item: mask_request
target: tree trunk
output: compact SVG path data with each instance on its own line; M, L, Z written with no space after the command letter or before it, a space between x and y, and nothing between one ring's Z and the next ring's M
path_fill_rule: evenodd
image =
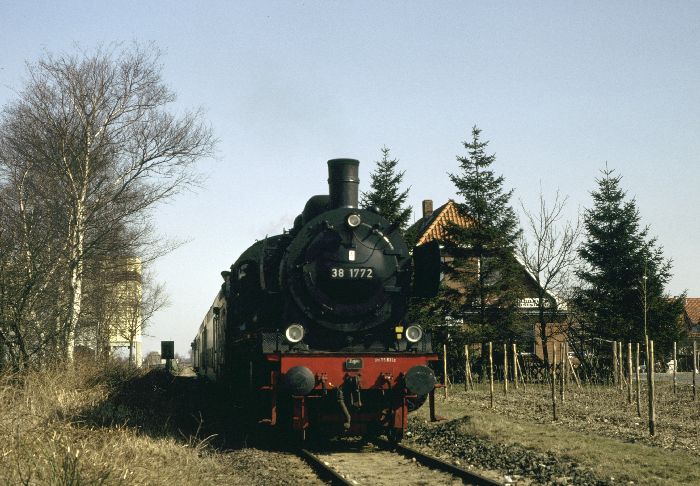
M134 337L132 334L129 339L129 353L128 362L130 366L134 366L134 358L133 354L134 344Z
M76 202L76 215L75 226L70 236L71 242L71 252L70 256L71 260L70 287L70 298L65 333L66 338L65 349L65 358L68 363L73 363L76 337L76 331L81 312L82 300L83 260L83 256L85 232L85 213L84 198L86 194L86 188L81 193L82 199Z

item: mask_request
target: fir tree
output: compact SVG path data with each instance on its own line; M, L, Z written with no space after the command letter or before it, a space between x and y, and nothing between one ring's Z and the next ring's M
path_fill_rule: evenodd
M578 252L586 266L576 273L583 283L575 301L583 316L588 331L593 335L606 339L643 342L647 331L649 338L657 341L657 350L667 351L674 341L682 337L683 331L679 318L683 308L683 296L672 298L665 293L664 288L671 276L671 261L663 257L662 248L658 246L655 238L650 238L647 227L640 227L640 216L634 199L628 200L620 185L621 177L607 168L602 171L603 177L596 180L598 187L592 194L594 207L586 210L584 216L585 239ZM647 308L646 331L644 309L645 295Z
M412 210L410 206L404 206L409 194L409 189L402 191L401 186L405 171L397 172L396 168L399 160L395 158L390 158L390 148L382 147L382 159L376 162L375 170L371 175L370 191L362 193L361 206L365 209L375 207L381 215L402 230L406 229Z
M503 191L504 178L495 174L490 167L495 161L495 155L485 153L488 143L480 140L481 130L474 125L471 132L472 140L463 142L467 155L457 157L460 171L449 175L462 199L456 205L461 215L472 223L466 226L451 224L447 227L446 249L455 259L448 269L451 279L459 281L465 292L458 296L459 291L446 289L447 296L455 305L455 315L465 317L472 330L478 332L483 338L500 339L513 339L518 331L518 300L520 296L522 271L514 255L520 231L515 212L509 203L513 191Z

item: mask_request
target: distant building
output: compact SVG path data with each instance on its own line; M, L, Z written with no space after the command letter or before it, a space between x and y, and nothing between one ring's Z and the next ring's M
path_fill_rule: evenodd
M683 320L686 326L688 333L688 339L692 341L700 339L700 298L692 297L685 298L684 307Z
M447 238L446 228L449 222L462 226L467 226L471 224L471 219L459 214L455 201L451 200L434 210L432 200L424 200L422 204L422 217L411 226L405 233L407 241L410 247L419 246L433 240L443 241ZM526 320L533 323L532 333L529 337L525 337L525 347L523 351L535 353L538 357L543 358L543 349L539 331L536 328L539 299L537 295L537 284L534 277L521 262L522 268L522 281L525 292L519 303L519 310ZM546 325L548 343L558 343L565 342L569 324L566 322L567 310L566 305L560 302L555 295L548 293L549 302L544 305L548 307L556 305L558 310L554 317L554 321ZM447 280L444 284L454 288L462 287L464 282L451 282ZM443 252L443 262L448 262L452 260L452 256ZM552 357L553 347L548 345L548 355ZM468 323L468 316L464 316L464 322Z
M117 348L128 348L132 343L133 347L133 360L135 365L141 367L142 361L142 264L138 257L127 257L119 264L112 280L107 288L110 294L111 306L111 315L109 321L109 340L108 345L111 351Z

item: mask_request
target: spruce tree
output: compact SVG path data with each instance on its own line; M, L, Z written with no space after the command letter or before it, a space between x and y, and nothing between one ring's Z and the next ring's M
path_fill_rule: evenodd
M376 166L371 176L370 191L362 193L361 206L365 209L375 207L381 215L402 230L406 229L412 210L411 206L404 206L409 194L409 189L401 191L401 185L405 171L397 172L396 168L399 160L395 158L390 158L390 149L383 146L381 160L376 161Z
M602 173L602 178L596 180L598 187L592 194L594 206L584 212L584 241L579 249L579 254L586 265L576 273L583 283L576 298L577 306L583 317L585 327L592 335L603 339L644 342L645 336L645 319L644 304L646 295L648 336L657 342L657 350L667 351L674 341L679 340L684 333L679 318L683 309L683 296L672 298L663 290L671 277L671 261L664 258L662 250L654 238L649 237L648 227L640 227L640 216L634 199L628 199L620 186L621 176L606 168Z
M465 226L450 224L447 228L447 237L444 243L447 250L455 259L447 270L452 280L459 281L463 290L460 296L458 290L445 290L455 305L454 311L457 316L464 316L470 328L484 338L497 339L513 339L518 332L518 301L521 294L521 281L522 271L514 255L517 241L520 234L518 220L510 202L513 191L503 190L504 176L496 175L490 167L496 160L495 155L485 153L489 142L480 140L481 129L473 126L471 141L462 142L468 154L456 157L459 163L459 172L448 174L462 200L455 203L459 213L471 223Z

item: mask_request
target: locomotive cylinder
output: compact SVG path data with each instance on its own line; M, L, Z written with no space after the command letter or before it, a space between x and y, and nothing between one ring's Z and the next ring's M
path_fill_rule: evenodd
M329 187L330 209L345 208L358 208L358 202L359 180L358 173L359 161L354 159L333 159L328 161L329 178L328 179Z

